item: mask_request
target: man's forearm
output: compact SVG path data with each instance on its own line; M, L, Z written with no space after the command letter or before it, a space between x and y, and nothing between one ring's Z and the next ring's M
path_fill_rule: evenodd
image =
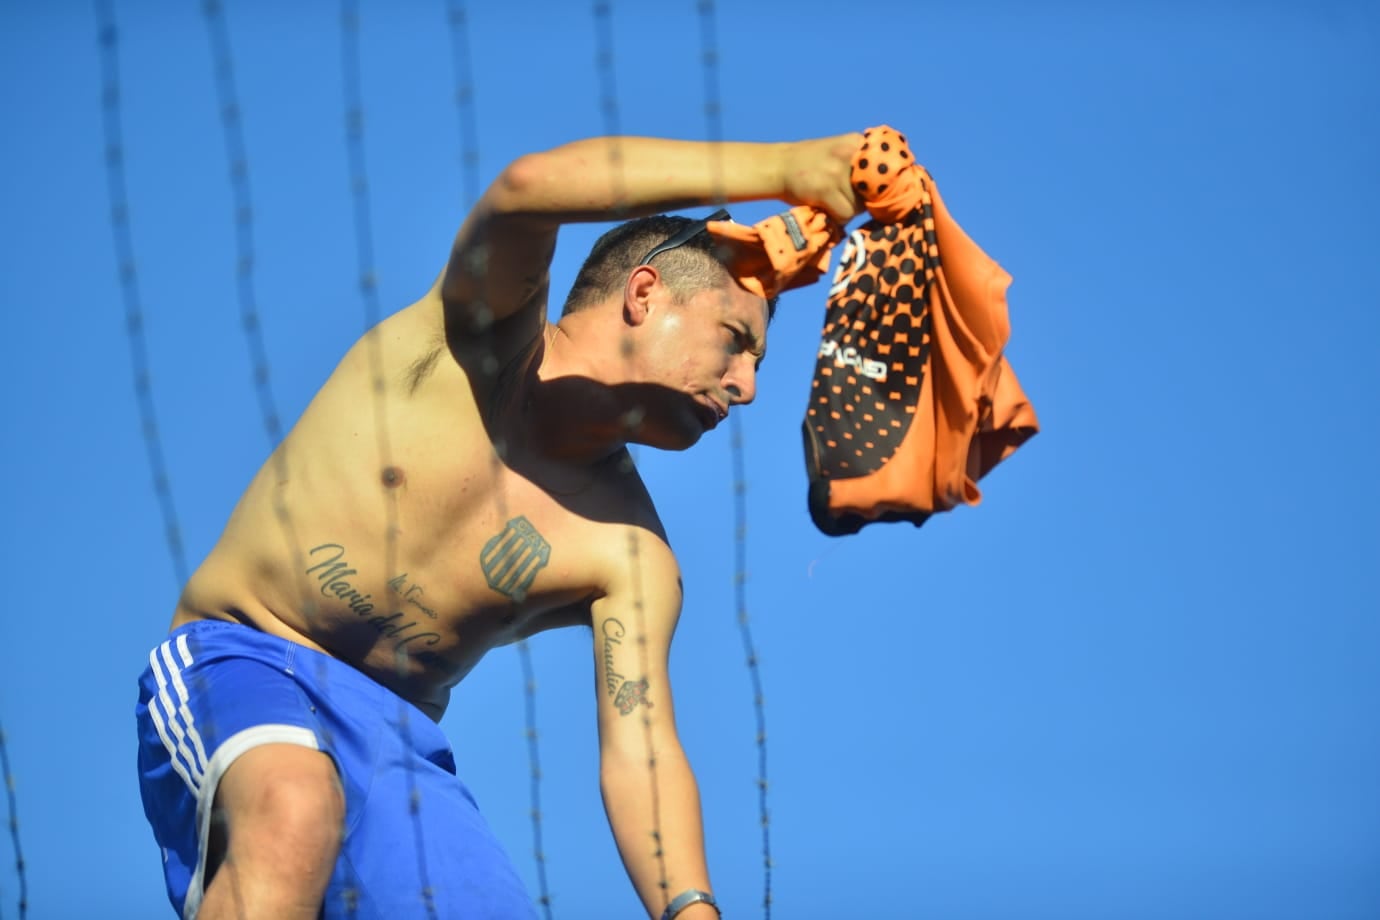
M607 219L612 215L632 217L718 202L783 198L787 193L787 163L790 144L731 142L715 143L636 137L582 139L544 152L521 157L506 169L486 195L487 204L496 211L555 224Z
M651 918L659 918L669 900L690 887L711 892L704 850L702 820L697 784L682 749L677 745L659 750L654 769L648 766L647 758L635 752L605 752L601 768L601 783L606 811L627 872ZM687 908L676 920L697 920L716 916L709 905L699 904Z

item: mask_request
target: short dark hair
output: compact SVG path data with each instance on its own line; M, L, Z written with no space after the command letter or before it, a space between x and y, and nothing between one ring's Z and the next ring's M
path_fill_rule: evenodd
M562 311L566 315L600 302L621 290L628 275L646 254L695 222L688 217L657 215L628 221L608 231L596 241L573 283ZM718 288L733 282L727 270L727 252L709 233L698 233L684 243L655 257L655 264L663 280L677 301L682 302L702 290ZM777 297L768 299L769 322L776 309Z

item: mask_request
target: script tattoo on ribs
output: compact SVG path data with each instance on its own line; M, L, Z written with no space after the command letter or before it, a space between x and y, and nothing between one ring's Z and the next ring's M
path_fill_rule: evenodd
M372 594L359 591L354 578L358 573L345 557L345 548L340 544L326 543L310 548L307 556L314 563L307 567L306 574L317 578L321 595L340 599L359 619L364 619L382 636L396 640L394 648L399 651L414 652L408 645L419 642L423 646L433 646L442 638L439 633L432 631L414 631L421 625L419 620L407 618L402 611L375 615L375 599ZM418 657L426 656L428 661L436 657L430 653L420 653Z
M602 624L603 644L602 654L605 673L605 686L620 714L625 716L631 713L639 703L644 704L649 708L653 708L652 702L647 698L648 680L644 678L636 681L630 680L615 669L613 659L614 646L621 645L627 630L620 621L614 618L607 618Z
M388 582L388 586L408 604L416 608L432 619L437 619L437 614L434 609L422 603L420 598L425 592L423 588L414 581L409 582L407 573L403 573Z
M480 564L489 586L515 603L522 603L539 570L546 566L550 557L550 545L524 516L518 516L508 521L502 531L487 542L481 551Z

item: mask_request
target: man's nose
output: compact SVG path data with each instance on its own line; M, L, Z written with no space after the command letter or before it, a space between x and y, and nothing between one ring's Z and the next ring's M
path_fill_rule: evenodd
M756 392L756 371L754 363L750 360L734 367L725 383L725 388L729 395L733 404L738 405L750 404L755 398Z

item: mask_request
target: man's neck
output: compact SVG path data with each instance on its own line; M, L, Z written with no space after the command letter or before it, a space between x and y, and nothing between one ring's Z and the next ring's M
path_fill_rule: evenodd
M577 339L598 333L578 322L565 323L574 329L569 330L557 324L549 325L544 332L545 340L538 367L522 402L522 422L527 443L541 455L564 462L588 466L598 464L623 451L628 441L631 426L637 421L619 401L614 390L601 375L600 351L583 347Z

